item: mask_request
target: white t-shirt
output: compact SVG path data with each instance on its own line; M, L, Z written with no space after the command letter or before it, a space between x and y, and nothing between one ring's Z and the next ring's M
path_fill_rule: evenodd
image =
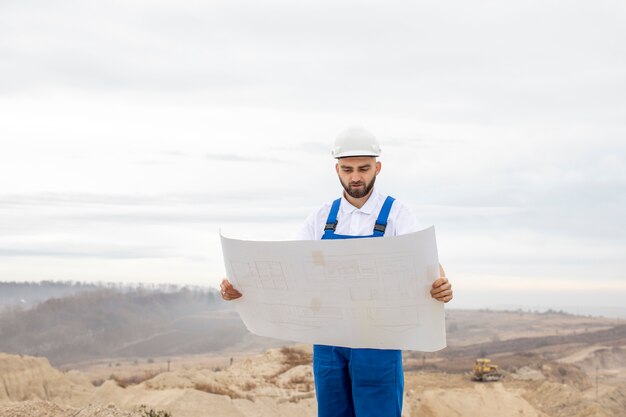
M352 205L342 196L337 219L338 223L335 232L336 234L354 236L365 236L372 235L374 226L387 195L382 194L374 187L370 196L364 205L359 209ZM395 200L390 211L384 236L394 236L406 234L421 230L420 226L411 210L400 201ZM331 201L310 214L306 220L304 225L297 235L296 240L317 240L321 239L332 204Z

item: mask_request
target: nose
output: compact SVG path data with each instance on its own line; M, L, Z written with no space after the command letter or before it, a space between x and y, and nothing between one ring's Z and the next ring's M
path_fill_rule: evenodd
M362 181L362 178L360 174L354 173L353 173L350 178L350 181L353 183L357 183Z

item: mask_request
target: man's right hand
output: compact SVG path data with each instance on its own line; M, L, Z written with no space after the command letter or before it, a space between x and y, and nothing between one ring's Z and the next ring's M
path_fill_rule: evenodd
M221 282L220 287L221 295L224 300L229 301L237 299L243 296L237 289L236 290L233 286L225 277Z

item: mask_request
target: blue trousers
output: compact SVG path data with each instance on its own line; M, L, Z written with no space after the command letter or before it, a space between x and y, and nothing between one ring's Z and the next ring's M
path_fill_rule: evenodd
M318 407L318 417L401 417L402 402L404 383L401 350L357 349L320 345L313 345L313 365L315 385Z

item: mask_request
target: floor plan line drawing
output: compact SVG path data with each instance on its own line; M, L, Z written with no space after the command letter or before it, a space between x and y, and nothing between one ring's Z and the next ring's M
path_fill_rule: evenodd
M401 236L374 239L358 239L327 241L290 241L272 242L236 240L221 236L227 278L242 292L243 297L234 303L245 325L251 332L264 336L303 342L355 347L363 347L433 351L445 347L445 317L443 304L430 298L430 286L438 274L439 266L434 227Z
M239 284L241 288L250 287L269 289L283 290L287 289L287 282L280 262L274 261L259 260L254 262L238 261L231 262L231 266L233 273L233 281Z

